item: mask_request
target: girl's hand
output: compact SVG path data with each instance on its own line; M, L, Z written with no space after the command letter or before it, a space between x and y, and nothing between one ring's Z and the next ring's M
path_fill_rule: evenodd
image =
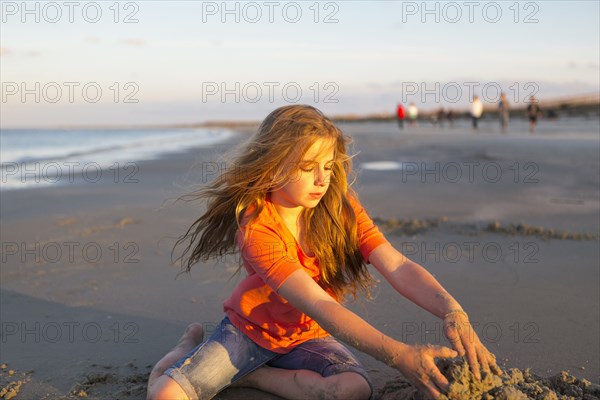
M481 380L480 368L489 375L492 372L497 375L502 375L502 370L497 366L495 355L488 351L486 347L482 344L470 323L467 314L461 310L456 310L445 315L443 323L446 336L452 344L453 348L458 352L460 356L465 356L472 372L477 380Z
M434 400L438 398L441 393L447 393L449 387L449 383L446 377L440 371L435 364L434 358L452 358L458 356L457 352L447 347L430 345L410 345L402 344L402 349L394 357L391 366L397 369L410 381L429 398Z

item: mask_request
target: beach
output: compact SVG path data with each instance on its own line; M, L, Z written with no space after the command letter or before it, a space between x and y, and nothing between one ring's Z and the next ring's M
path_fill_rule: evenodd
M480 132L475 134L464 120L444 129L423 124L400 131L394 122L338 124L354 141L355 189L367 211L397 248L430 271L463 306L481 340L495 354L502 368L529 368L541 377L563 372L600 384L600 235L600 145L597 120L543 122L534 136L527 133L525 122L515 121L507 135L500 134L497 121L482 121ZM211 180L223 165L221 155L248 137L253 129L246 128L215 143L168 152L150 160L126 160L98 181L84 180L0 192L2 263L0 272L2 340L0 379L3 388L20 381L15 399L46 398L143 399L150 368L175 345L189 322L201 322L209 333L223 318L222 304L240 279L231 275L237 270L237 256L193 266L191 273L178 275L180 268L170 262L174 242L204 210L202 204L175 201L179 195ZM371 266L371 270L380 281L373 293L375 299L347 303L348 307L386 334L405 342L447 345L440 320L400 296ZM356 350L378 390L397 377L398 372ZM217 396L222 399L273 398L249 389L230 389Z

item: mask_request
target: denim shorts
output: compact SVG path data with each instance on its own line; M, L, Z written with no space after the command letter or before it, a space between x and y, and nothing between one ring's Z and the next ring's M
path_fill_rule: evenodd
M307 341L296 347L287 354L279 354L260 347L236 328L226 316L208 339L199 345L163 373L176 381L192 400L213 398L216 394L251 372L265 365L277 368L290 369L305 369L314 371L325 377L344 372L355 372L364 377L371 388L371 399L374 398L373 384L362 364L357 359L344 345L331 336Z

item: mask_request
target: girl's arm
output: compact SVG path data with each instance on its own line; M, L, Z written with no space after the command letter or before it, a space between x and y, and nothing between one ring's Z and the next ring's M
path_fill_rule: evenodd
M439 283L428 271L418 264L412 261L398 251L391 245L387 243L379 246L370 253L369 261L400 294L426 310L442 319L448 312L456 310L463 310L460 305Z
M487 374L492 371L497 374L503 373L496 364L495 356L485 348L475 333L466 314L460 305L437 281L431 274L418 264L410 260L391 245L387 243L379 246L372 251L369 257L369 261L399 293L421 307L444 320L444 329L446 336L460 355L466 357L475 376L480 379L480 365Z
M299 310L313 319L323 328L337 338L387 364L397 369L408 379L431 398L435 399L443 392L447 392L449 384L447 380L435 365L434 358L443 358L454 357L458 354L447 347L426 345L410 346L383 334L351 311L342 306L327 293L303 270L297 270L291 274L279 288L278 293Z

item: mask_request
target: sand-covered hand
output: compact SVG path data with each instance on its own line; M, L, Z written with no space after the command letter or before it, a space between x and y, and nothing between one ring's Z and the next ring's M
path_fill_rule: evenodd
M447 347L427 344L428 345L406 345L394 360L393 366L399 370L406 378L414 384L431 399L437 399L443 393L447 393L449 386L449 382L436 365L435 358L452 358L457 356L457 352Z
M469 321L466 313L462 312L448 313L444 318L444 331L446 336L460 356L465 356L472 372L477 380L481 379L481 370L487 373L492 373L499 375L503 372L497 365L495 355L488 350L481 342Z

